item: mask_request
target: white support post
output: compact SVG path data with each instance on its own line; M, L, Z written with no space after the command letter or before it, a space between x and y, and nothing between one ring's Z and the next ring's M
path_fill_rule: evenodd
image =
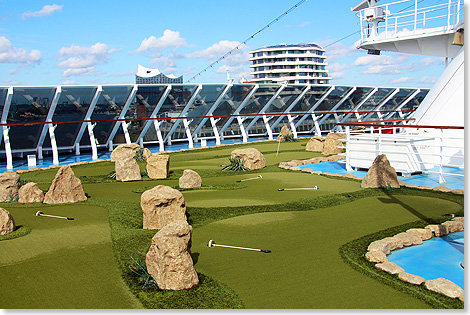
M346 126L346 171L349 172L353 171L353 170L350 163L350 126Z
M381 110L379 109L384 106L391 98L401 90L398 88L396 88L393 92L388 95L376 108L374 108L373 112L366 115L362 115L363 119L363 121L367 121L374 113L375 112ZM378 116L380 117L379 114Z
M401 110L404 106L410 102L410 101L422 90L418 89L412 93L409 97L396 108L393 110L398 112L401 118L405 117L404 116L402 111ZM385 120L387 120L391 118L395 113L396 112L390 112L385 118Z
M91 117L102 91L102 86L98 84L97 90L96 90L92 100L91 101L88 109L86 114L84 118L84 120L90 120ZM77 135L75 142L75 150L77 155L81 154L80 153L80 142L82 138L86 128L88 128L89 135L90 133L90 129L89 124L92 124L89 122L83 122ZM94 146L96 150L96 141L92 142L90 140L90 143L92 147L92 157L93 155L93 146ZM94 140L94 136L93 134L93 138ZM97 159L92 159L95 160Z
M13 95L13 87L9 87L7 91L6 99L4 101L3 111L2 113L1 120L0 120L2 124L6 124L7 122L8 115L10 108L11 103ZM0 142L1 142L3 134L4 133L0 133Z
M239 125L241 136L242 134L243 143L247 143L247 134L244 127L243 123L244 119L243 119L239 116L237 116L237 120Z
M187 137L188 142L188 146L191 150L194 146L193 145L193 140L192 138L188 120L185 118L184 117L183 122L184 127Z
M356 91L357 87L355 86L354 85L346 94L330 111L331 112L333 112L342 105L342 103ZM330 113L326 114L325 114L319 122L318 124L321 126L321 124L332 114Z
M127 112L133 100L134 99L138 89L138 85L134 85L133 88L129 94L127 99L124 105L118 118L119 119L124 119ZM108 146L110 151L113 151L113 140L118 130L119 126L119 121L116 121L110 134L107 141Z
M268 138L269 140L273 140L273 136L272 131L270 127L269 122L270 118L268 119L266 115L262 115L265 126L266 129L268 134Z
M297 139L298 137L294 122L294 119L291 114L288 114L287 116L290 127L291 130L294 137L295 138Z
M279 88L276 92L270 99L266 104L258 113L260 116L260 114L264 114L265 112L274 101L280 94L282 91L287 85L287 83L282 83ZM259 116L254 116L254 117L248 126L247 126L246 130L247 136L249 131L257 121L259 118Z
M310 131L309 129L309 133L312 133L314 130L316 136L321 136L321 130L320 126L318 122L318 117L314 114L312 112L311 116L313 120L314 124L314 126Z
M97 160L98 156L97 155L97 150L96 139L95 139L93 130L96 125L97 124L92 124L91 122L87 122L87 127L89 135L90 142L92 150L92 159L93 161Z
M51 143L51 147L53 156L53 165L59 165L58 152L57 144L56 143L55 134L54 132L57 126L58 125L48 124L48 129Z
M162 136L162 134L160 128L160 123L158 120L154 120L153 122L154 124L155 130L156 128L156 133L159 144L159 150L160 152L164 152L164 140ZM142 137L141 139L143 139Z
M298 103L305 95L310 89L311 87L311 85L307 85L297 98L293 101L285 111L285 112L289 113ZM281 115L281 116L277 118L277 119L271 126L272 130L273 129L281 122L285 115ZM295 130L295 128L292 124L291 129Z
M3 126L3 135L5 148L5 152L7 161L7 168L8 170L12 170L13 168L12 158L12 154L10 142L9 137L9 127L7 126Z
M223 99L223 98L229 90L233 85L233 80L231 80L231 82L225 86L224 90L222 92L211 107L210 108L204 115L205 116L212 116L214 111L215 111ZM197 134L204 125L208 119L209 118L203 118L199 124L195 129L192 135L192 136L195 140L197 136Z
M308 113L313 113L316 108L326 99L331 92L335 90L336 87L335 86L331 86L321 97L308 111ZM302 118L299 119L295 125L295 127L297 127L307 118L309 114L305 114ZM312 114L312 118L313 117L316 115Z
M152 119L156 118L158 113L171 91L172 87L172 85L168 85L167 87L160 98L153 111L149 118L153 118ZM138 138L139 141L142 141L148 130L151 125L152 120L146 120L142 130ZM157 132L157 136L158 138L158 133L160 133L160 139L162 137L161 132L159 128L157 129L157 125L159 127L161 123L155 120L154 121L154 125ZM145 106L151 106L143 99L141 99ZM162 152L163 144L161 141L160 146L160 152ZM141 95L137 95L138 98ZM156 121L159 124L155 124Z
M443 129L440 129L440 134L439 141L440 139L439 154L439 183L445 183L446 181L443 175L443 167L442 169L443 163L443 154L444 138L443 140L444 134Z
M126 142L126 144L131 144L131 141L128 130L128 126L131 124L126 122L127 121L122 121L121 124L123 131Z
M62 91L61 86L57 86L55 94L51 102L51 104L47 115L45 121L46 122L52 123L52 119L59 99ZM49 129L49 134L51 133L49 124L44 124L42 131L39 138L38 143L36 150L38 153L38 159L43 159L43 154L42 150L47 130ZM51 137L51 146L56 146L55 140L55 136L53 141Z
M354 112L355 112L357 120L361 119L360 118L360 116L357 112L369 98L373 96L378 90L377 86L376 88L372 89L366 97L351 111ZM348 113L345 117L341 119L340 123L344 123L353 113Z
M219 132L219 134L223 136L224 132L235 118L236 117L237 117L238 122L239 126L243 126L240 122L239 116L235 116L236 115L240 114L241 110L243 109L259 87L257 83L250 92L244 99L240 105L237 108L233 114L227 121L224 125ZM245 139L246 135L244 131L241 133L244 140L243 142L246 143ZM241 127L240 130L242 130Z
M165 140L168 141L168 144L171 144L171 137L179 125L181 121L186 115L190 108L194 102L197 96L202 89L203 88L202 84L199 84L196 90L181 113L180 114L178 118L169 131L166 136ZM190 145L192 146L192 138L190 135L187 140L190 141ZM188 139L191 138L191 140Z
M221 141L220 136L218 132L216 124L220 119L220 118L216 120L211 114L210 120L212 127L213 131L216 141L216 146L220 146L221 145Z

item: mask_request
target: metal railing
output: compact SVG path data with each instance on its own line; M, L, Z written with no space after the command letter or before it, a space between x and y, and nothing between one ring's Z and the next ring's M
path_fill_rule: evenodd
M439 32L452 30L460 21L464 19L464 1L449 1L443 4L432 5L425 7L417 7L423 1L411 0L404 0L395 2L361 10L355 14L360 18L361 36L361 43L371 39L378 34L380 34L377 39L395 38L397 33L405 31L412 31L414 35L426 30L426 34L433 31ZM374 16L381 24L377 26L375 30L372 29L371 21L370 10L374 10Z
M351 172L355 166L350 159L355 159L357 164L361 159L370 163L370 157L385 154L392 157L389 162L400 170L409 170L409 172L404 171L402 175L407 176L414 172L434 173L439 175L439 183L446 183L445 176L464 176L463 172L455 173L445 171L445 168L455 168L464 169L464 127L452 126L397 125L383 125L383 121L367 123L342 123L346 131L346 143L345 147L346 169ZM362 142L362 146L356 148L352 143ZM355 126L362 126L361 130L351 130Z

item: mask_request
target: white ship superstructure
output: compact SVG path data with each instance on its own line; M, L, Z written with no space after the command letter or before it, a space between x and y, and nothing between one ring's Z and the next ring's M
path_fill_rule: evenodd
M356 168L368 168L377 154L386 154L392 166L399 172L406 174L437 171L440 175L440 182L445 182L445 167L464 168L464 39L463 1L447 1L443 4L427 1L408 0L379 5L376 0L365 0L352 8L360 19L361 31L361 38L358 48L365 49L371 54L379 55L381 51L388 51L446 57L446 67L441 76L418 108L400 128L388 126L393 122L385 120L380 116L371 134L353 134L349 132L351 125L347 126L346 163L349 170Z

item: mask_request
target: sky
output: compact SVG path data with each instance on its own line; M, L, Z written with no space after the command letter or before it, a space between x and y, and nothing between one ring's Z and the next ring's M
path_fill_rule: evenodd
M367 55L367 51L355 49L359 38L359 20L350 9L358 0L338 0L330 1L308 0L265 30L251 37L300 1L298 0L243 0L231 1L209 0L179 0L167 1L153 0L115 1L93 0L54 0L50 1L30 0L0 0L0 86L128 84L134 84L138 64L148 68L157 69L166 74L183 75L185 83L220 57L249 39L228 57L191 82L198 83L225 83L227 79L227 68L231 78L237 81L242 77L250 79L249 51L265 46L281 44L315 43L325 47L331 84L369 86L430 88L444 69L444 58L385 52L379 56Z

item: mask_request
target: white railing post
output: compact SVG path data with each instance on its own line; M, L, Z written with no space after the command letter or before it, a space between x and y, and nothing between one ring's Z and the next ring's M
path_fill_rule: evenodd
M415 0L415 4L414 17L414 34L416 34L417 24L417 18L418 12L417 14L418 9L417 11L418 4L418 0Z
M444 136L443 129L440 129L440 144L439 148L440 152L439 157L439 183L444 183L446 182L444 177L443 175L443 171L442 167L443 163L443 148L444 144L443 137Z
M447 30L451 29L450 28L450 24L451 8L451 0L448 0L448 7L447 22Z
M353 171L353 170L350 164L350 126L346 126L346 171L350 172Z

